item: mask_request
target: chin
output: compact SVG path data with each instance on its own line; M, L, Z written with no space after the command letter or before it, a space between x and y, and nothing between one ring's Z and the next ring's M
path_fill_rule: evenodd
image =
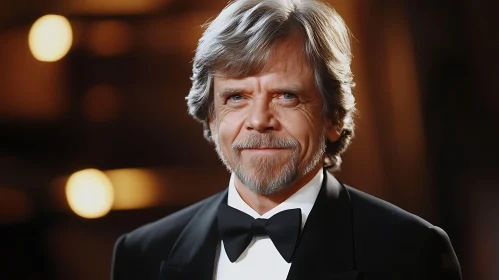
M261 168L254 168L244 169L240 166L236 170L236 174L241 182L249 189L254 192L263 195L269 195L278 192L291 186L298 179L298 172L293 168L289 168L292 166L282 166L279 168L271 168L267 169Z

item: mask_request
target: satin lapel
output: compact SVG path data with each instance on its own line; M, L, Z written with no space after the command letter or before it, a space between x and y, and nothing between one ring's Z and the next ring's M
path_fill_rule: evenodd
M178 238L170 254L169 259L162 262L161 266L159 280L187 279L212 280L215 261L216 253L220 240L217 227L217 210L220 203L226 199L227 195L226 190L205 204L186 226Z
M355 269L355 265L352 228L352 217L350 199L349 195L345 187L340 184L329 172L325 171L324 182L313 208L307 220L293 258L291 267L287 278L288 280L309 279L341 279L350 280L357 279L358 273Z

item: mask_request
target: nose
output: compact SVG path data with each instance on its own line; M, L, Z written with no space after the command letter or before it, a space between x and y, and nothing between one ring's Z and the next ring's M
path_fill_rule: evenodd
M271 101L267 100L267 98L258 98L253 101L249 108L250 112L246 121L246 128L249 130L254 130L260 132L264 132L278 129L279 123L275 116L275 112L270 103Z

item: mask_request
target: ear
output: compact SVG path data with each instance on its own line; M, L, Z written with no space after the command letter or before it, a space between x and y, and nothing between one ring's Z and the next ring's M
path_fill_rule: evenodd
M329 120L327 125L326 132L326 137L330 142L334 142L338 140L340 137L343 129L343 125L341 124L334 124L331 122Z

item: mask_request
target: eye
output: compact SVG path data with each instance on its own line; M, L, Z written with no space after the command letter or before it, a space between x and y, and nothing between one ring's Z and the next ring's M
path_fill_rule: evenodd
M229 95L228 100L233 101L238 101L243 100L243 96L240 94L234 94L230 96Z
M245 95L241 93L235 93L231 94L226 97L225 104L229 106L234 108L238 108L244 106L246 103L247 99Z
M298 105L300 102L300 100L297 94L284 91L280 91L275 98L275 102L278 102L275 104L279 104L282 106L290 107Z
M283 93L281 96L282 98L287 100L291 100L296 98L296 95L289 93Z

